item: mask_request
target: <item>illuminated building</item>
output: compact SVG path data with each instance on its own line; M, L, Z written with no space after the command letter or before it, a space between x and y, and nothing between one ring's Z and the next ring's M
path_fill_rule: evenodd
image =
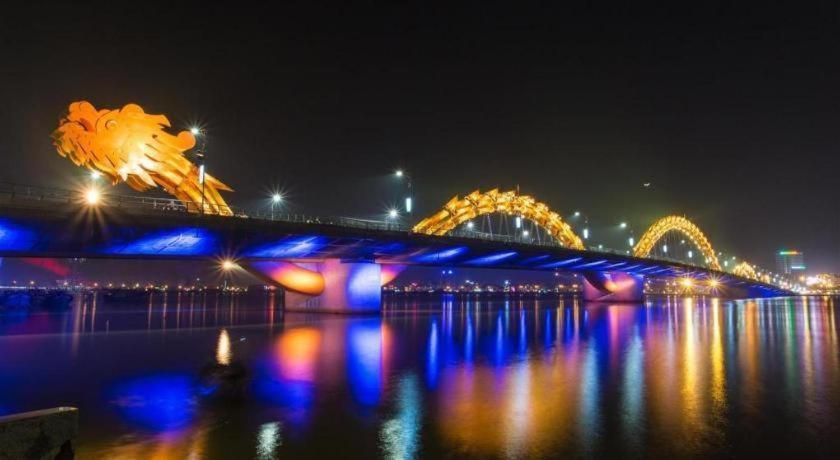
M796 279L803 274L806 268L804 260L804 255L801 251L795 250L780 250L776 256L776 262L778 271L783 274L792 276Z

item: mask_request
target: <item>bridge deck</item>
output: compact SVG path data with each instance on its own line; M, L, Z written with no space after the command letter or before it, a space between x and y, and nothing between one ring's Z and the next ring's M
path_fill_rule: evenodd
M462 235L440 237L415 234L397 225L346 218L322 219L311 217L268 216L248 217L243 214L233 217L194 214L152 203L125 200L100 207L89 207L66 196L54 195L39 197L28 194L9 195L0 190L0 256L15 257L153 258L160 259L232 258L255 260L263 259L296 261L326 259L412 265L582 272L587 271L613 271L650 276L689 276L700 279L713 277L722 284L760 290L766 295L788 295L792 293L777 287L726 273L674 262L633 257L628 255L587 250L568 249L555 244L528 244L507 240L469 238Z

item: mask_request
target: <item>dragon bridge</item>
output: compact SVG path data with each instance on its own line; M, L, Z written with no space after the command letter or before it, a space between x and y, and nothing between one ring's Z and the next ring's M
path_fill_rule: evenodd
M708 261L709 265L712 269L720 271L721 267L720 263L712 246L705 234L692 222L685 217L672 215L660 219L650 226L633 249L633 255L637 257L648 257L651 251L662 237L667 233L671 231L676 231L683 234L692 241L705 257Z
M514 190L500 192L497 188L483 193L477 190L463 197L455 196L437 213L423 220L413 227L413 232L430 235L442 236L459 226L479 216L494 213L501 213L511 215L517 215L534 222L542 228L563 246L581 250L585 249L583 242L557 212L552 211L547 205L528 195L523 195Z

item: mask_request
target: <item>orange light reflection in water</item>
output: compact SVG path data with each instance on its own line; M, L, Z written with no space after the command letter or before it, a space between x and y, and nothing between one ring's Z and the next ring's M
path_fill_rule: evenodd
M313 328L299 328L286 331L281 337L277 344L277 356L279 360L281 376L286 379L298 381L314 381L316 377L318 355L322 339L320 330Z

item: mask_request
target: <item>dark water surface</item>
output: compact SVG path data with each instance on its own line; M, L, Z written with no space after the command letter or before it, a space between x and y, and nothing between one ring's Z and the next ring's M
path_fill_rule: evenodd
M81 434L77 445L80 458L267 458L290 457L332 458L491 457L621 457L840 456L840 353L836 299L816 297L732 302L709 299L665 299L642 305L583 304L573 299L486 301L396 299L388 302L381 318L283 314L272 297L245 295L230 297L156 294L150 298L114 304L91 298L80 299L65 313L4 311L0 316L0 408L2 414L71 404L81 409ZM220 400L218 385L199 376L206 366L227 367L243 364L249 373L243 400Z

